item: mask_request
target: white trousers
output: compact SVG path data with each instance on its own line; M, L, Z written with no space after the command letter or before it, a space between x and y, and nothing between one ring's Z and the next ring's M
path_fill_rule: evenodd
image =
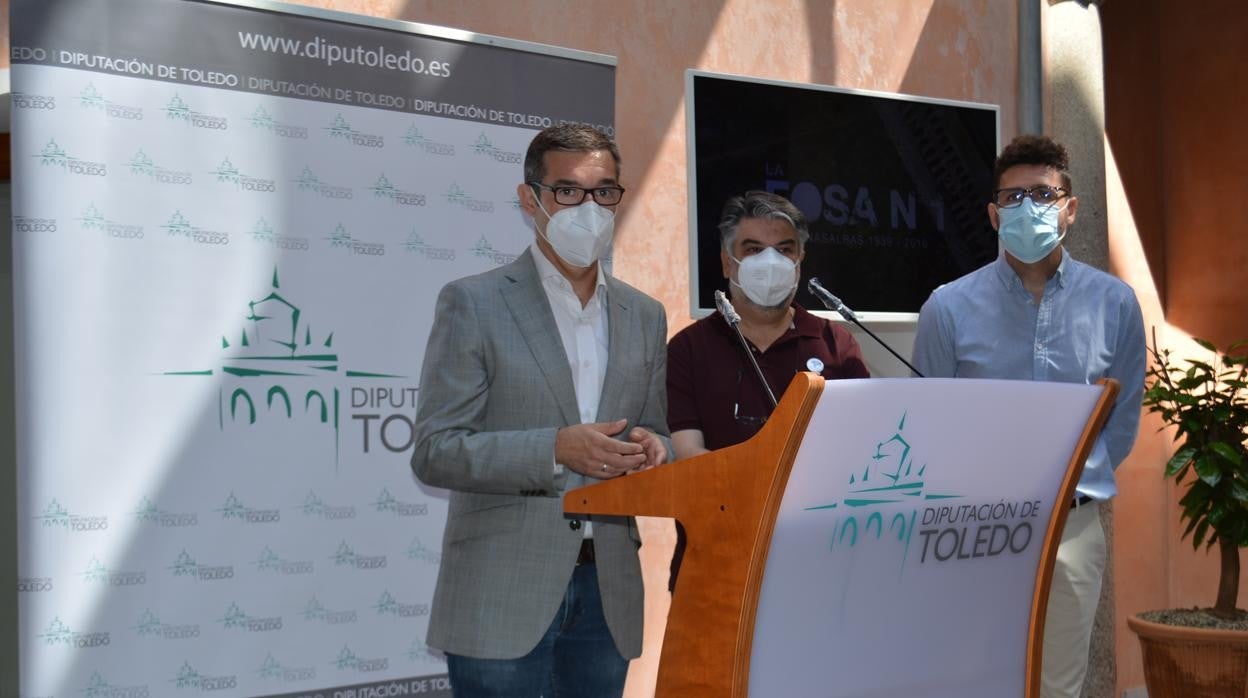
M1104 532L1099 517L1099 505L1092 502L1070 510L1059 546L1047 611L1044 638L1041 691L1041 698L1079 698L1088 666L1090 640L1100 595L1107 554Z

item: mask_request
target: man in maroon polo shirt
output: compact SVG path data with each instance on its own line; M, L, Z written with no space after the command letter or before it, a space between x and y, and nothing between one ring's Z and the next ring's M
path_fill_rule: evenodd
M733 306L741 318L739 327L777 400L799 370L819 373L826 379L869 377L858 343L846 329L812 314L793 302L800 279L800 266L809 234L806 219L797 207L781 196L752 190L725 203L720 221L722 271ZM718 311L685 328L669 341L667 371L668 421L677 458L684 458L742 442L756 434L771 411L770 402L735 333Z
M733 306L741 318L739 326L777 401L799 370L819 373L826 379L869 377L858 343L847 330L826 319L817 317L793 302L800 279L800 268L809 234L807 222L800 210L785 198L762 191L750 191L727 200L720 221L722 271ZM771 404L733 329L718 311L683 329L669 341L667 370L668 420L676 458L685 458L746 441L758 431L772 411ZM673 585L684 547L684 532L678 527L678 539L672 566Z

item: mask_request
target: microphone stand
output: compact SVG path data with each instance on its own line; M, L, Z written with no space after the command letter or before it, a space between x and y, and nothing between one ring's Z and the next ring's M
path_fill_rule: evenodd
M821 301L827 309L838 312L841 316L850 321L867 334L881 346L887 350L902 363L906 366L918 377L925 377L917 369L868 328L860 322L855 313L838 298L821 285L816 277L812 277L808 280L807 289Z
M777 405L777 400L758 364L748 343L739 328L741 318L722 290L717 290L714 295L717 308L734 331L758 378L764 389L773 411Z

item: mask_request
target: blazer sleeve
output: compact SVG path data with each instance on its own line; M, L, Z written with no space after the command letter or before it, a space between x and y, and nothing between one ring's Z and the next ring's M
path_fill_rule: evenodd
M554 462L555 427L519 430L485 430L485 419L490 398L491 368L487 359L485 328L470 290L459 281L445 285L438 298L422 369L411 466L418 479L426 485L454 490L494 494L530 494L543 491L553 494L561 488L565 477L561 471L557 477Z
M647 337L650 355L650 374L647 378L647 395L638 425L655 433L661 437L667 450L666 462L671 462L674 458L667 418L667 328L665 310L655 301L654 320Z

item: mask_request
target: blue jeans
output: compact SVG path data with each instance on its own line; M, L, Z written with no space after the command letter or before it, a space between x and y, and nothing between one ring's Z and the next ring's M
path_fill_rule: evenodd
M448 672L454 698L617 698L621 697L629 663L617 651L603 614L595 564L584 564L576 567L563 601L546 633L527 655L514 659L483 659L447 654Z

